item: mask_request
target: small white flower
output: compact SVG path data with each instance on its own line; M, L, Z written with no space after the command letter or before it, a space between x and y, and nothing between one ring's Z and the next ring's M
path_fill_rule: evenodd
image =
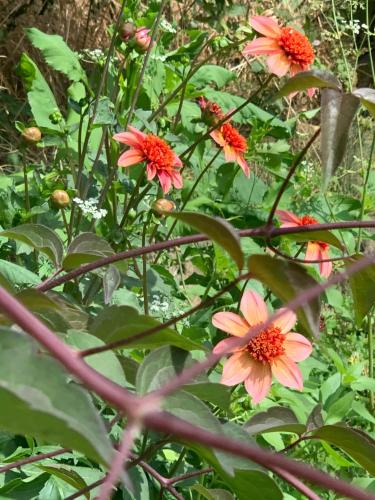
M88 216L92 216L95 220L99 220L107 215L107 209L97 209L98 200L94 198L86 199L88 200L83 200L77 197L72 199L78 206L81 210L84 215Z

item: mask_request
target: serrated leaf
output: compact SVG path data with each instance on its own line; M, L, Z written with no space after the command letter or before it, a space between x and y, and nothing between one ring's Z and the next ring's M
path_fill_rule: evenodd
M251 434L256 434L264 432L292 432L298 434L302 434L306 429L305 425L299 423L293 411L288 408L274 406L265 411L255 414L249 421L244 424L244 428Z
M41 354L38 344L25 335L9 329L0 328L0 428L12 433L31 436L77 450L105 465L111 460L112 448L107 436L105 428L89 396L82 388L68 380L68 374L64 372L60 364L48 355Z
M209 83L214 83L219 89L227 84L227 83L236 78L236 74L229 70L220 66L207 64L209 65L202 65L195 74L190 78L189 82L199 88L203 88Z
M63 244L59 236L54 231L43 225L39 224L26 224L18 226L11 229L0 232L0 236L7 237L24 243L43 253L54 263L56 267L59 267L62 261L64 250Z
M71 243L68 248L67 254L63 261L63 267L66 271L74 269L82 265L99 259L108 256L113 255L114 251L107 241L93 233L80 233Z
M244 262L244 258L239 237L234 229L226 220L219 218L215 218L202 214L191 212L169 212L164 215L168 215L189 225L205 234L213 241L225 249L236 263L239 269L242 269Z
M316 430L313 434L314 437L325 441L336 446L344 451L355 460L371 474L375 475L375 441L370 436L359 430L339 425L328 425Z
M315 241L319 241L327 243L341 250L344 248L342 244L338 239L331 231L325 231L317 231L302 233L288 234L282 236L294 241L301 242Z
M318 284L301 265L265 255L251 255L248 261L248 267L253 277L257 279L267 286L277 296L285 303L295 298L308 289ZM319 333L320 311L320 298L316 297L303 306L296 310L298 319L306 334L318 337Z
M313 69L308 71L300 72L292 77L284 84L275 97L275 99L287 96L294 92L303 91L312 88L332 88L337 90L341 90L341 83L334 75L326 71L318 69Z
M357 326L360 326L365 316L369 313L375 302L375 264L371 264L356 273L350 275L349 282L353 298L355 319ZM358 254L350 262L346 261L347 268L354 261L360 260L363 256Z
M355 97L359 98L362 105L365 106L372 116L375 117L375 90L370 88L359 88L352 92L352 93Z
M86 487L87 483L83 479L77 472L71 469L66 466L56 465L52 465L48 466L44 465L37 465L41 470L59 478L66 482L75 488L75 489L80 490ZM90 498L90 494L88 492L83 495L88 499Z
M107 343L124 339L128 339L137 334L155 327L161 324L159 321L149 316L140 315L137 310L126 306L112 306L104 309L98 316L90 329L90 333L100 338ZM179 334L177 331L170 328L164 328L159 331L138 340L135 340L126 344L126 348L136 348L153 349L167 344L187 350L205 350L203 346ZM111 327L107 328L110 323Z
M323 189L326 189L330 179L344 158L351 124L359 106L359 99L351 94L343 94L340 90L324 88L321 92L321 148L323 179Z
M38 126L61 132L61 127L59 126L64 124L64 122L57 124L51 121L50 116L52 113L59 110L56 100L51 89L36 65L33 60L24 53L21 56L17 71L22 79L27 92L28 101L30 105L35 122Z
M70 80L75 82L80 81L87 83L87 77L79 61L77 54L70 49L61 36L48 34L44 33L36 28L30 28L25 30L28 37L32 44L41 51L46 61L52 68L65 74Z

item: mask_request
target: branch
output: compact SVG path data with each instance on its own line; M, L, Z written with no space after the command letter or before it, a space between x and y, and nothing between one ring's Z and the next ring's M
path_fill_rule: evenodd
M103 267L116 262L167 249L189 244L203 242L210 240L209 237L203 234L196 234L177 238L171 240L159 242L147 246L121 252L95 261L84 265L53 280L46 281L36 286L37 290L44 291L52 289L62 284L98 268ZM375 228L375 221L343 221L343 222L315 224L293 227L282 228L262 226L262 227L238 231L239 237L253 237L269 239L280 236L292 234L306 233L323 230L345 229L368 228Z
M10 463L0 468L0 473L3 473L15 468L18 468L25 465L46 459L50 458L66 453L71 452L71 449L67 448L62 448L62 449L47 453L40 454L22 459L12 463Z
M297 478L296 478L294 474L291 474L283 470L284 469L274 468L274 472L282 478L284 479L290 484L297 490L301 492L307 499L312 500L321 500L321 497L315 493L302 482Z
M203 469L196 471L195 471L171 478L165 481L169 484L174 484L177 482L183 481L187 479L209 473L214 472L214 468L210 467L209 468Z
M112 497L112 489L115 487L123 469L125 463L130 455L132 446L140 428L138 421L128 421L127 427L124 431L122 440L117 453L111 465L110 469L103 482L98 498L98 500L106 500Z

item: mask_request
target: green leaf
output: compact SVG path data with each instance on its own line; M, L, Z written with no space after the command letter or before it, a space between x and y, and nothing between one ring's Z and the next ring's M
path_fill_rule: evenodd
M137 372L136 381L136 389L139 394L143 395L160 388L167 382L187 368L194 364L193 358L187 351L173 347L168 346L164 346L152 352L145 357ZM207 382L206 376L202 374L197 378L197 382Z
M24 267L8 261L0 259L0 274L8 281L14 285L36 285L41 282L40 278L34 273L30 271ZM0 286L4 286L3 282Z
M90 333L100 338L107 343L130 338L139 333L155 327L162 323L151 317L138 314L138 311L130 307L124 306L112 306L104 309L98 316L90 328ZM205 350L203 346L181 335L176 331L170 328L163 328L162 330L147 336L141 339L130 342L125 346L128 348L138 348L153 349L167 344L187 350ZM112 328L107 328L109 323Z
M302 434L306 430L306 426L299 423L293 411L288 408L275 406L270 408L266 411L255 414L248 422L244 424L244 427L251 435L266 432L290 432L298 434Z
M352 93L355 97L359 98L362 105L365 106L372 116L375 117L375 90L370 88L359 88L352 92Z
M230 388L222 384L218 383L211 383L203 382L199 383L191 384L184 386L184 390L196 396L201 400L206 401L215 405L228 412L231 398Z
M287 235L282 236L294 241L301 242L315 241L319 241L327 243L341 250L344 248L342 244L338 239L331 231L325 231L316 231L304 233L299 233Z
M77 54L70 49L61 36L48 34L44 33L36 28L30 28L25 30L28 37L32 44L41 51L46 61L52 68L65 74L70 80L75 82L80 81L87 83L87 77L79 61Z
M116 122L116 120L113 109L114 109L114 105L108 97L101 97L99 100L95 117L93 122L93 126L114 125Z
M365 376L361 376L357 378L356 379L356 380L350 384L351 388L356 391L362 391L366 390L371 391L375 393L375 379Z
M113 294L121 284L121 276L119 271L114 265L110 265L106 271L103 277L103 283L104 303L108 305L111 301Z
M211 489L206 488L202 485L198 483L191 488L191 490L197 491L200 495L201 496L207 500L234 500L234 496L229 491L222 489L217 488Z
M63 480L78 490L85 488L87 484L79 474L75 471L65 466L59 465L54 465L48 466L42 465L38 465L39 468L44 471ZM88 492L83 495L88 499L90 499L90 495Z
M85 360L86 363L104 376L123 387L127 385L121 363L112 351L104 351L104 352L88 356ZM94 336L91 335L86 332L73 330L69 330L66 336L66 342L77 349L84 350L105 345L103 341Z
M330 179L342 161L344 157L348 141L348 137L351 124L359 106L359 99L351 94L344 94L336 89L330 89L324 88L321 93L321 148L323 179L323 189L326 189Z
M353 298L355 319L357 326L360 326L365 316L369 313L375 302L375 264L371 264L364 268L349 277L349 282ZM364 256L357 254L352 261L346 261L346 267L348 267L355 261L360 260Z
M328 425L316 430L312 435L316 438L326 441L331 444L336 446L344 451L355 460L371 474L375 475L375 441L370 436L359 430L339 425Z
M60 267L62 261L64 250L63 244L59 236L54 231L43 225L39 224L26 224L18 226L11 229L0 232L0 236L7 237L24 243L43 253L54 263L56 267Z
M72 270L82 265L114 254L114 251L107 241L93 233L80 233L71 243L68 248L67 254L63 261L63 268L67 271Z
M340 91L341 89L341 83L334 75L326 71L318 69L314 69L298 73L289 79L282 87L276 95L275 99L287 96L292 93L306 90L310 88L331 88Z
M318 284L307 272L302 266L292 262L271 257L267 255L251 255L248 261L248 267L253 276L267 286L277 296L285 303L295 298L308 289ZM320 311L320 299L317 297L296 310L297 316L305 333L318 337L319 333Z
M236 78L236 74L233 72L223 67L214 65L202 65L198 70L190 79L189 82L199 88L203 88L207 84L214 83L218 89L222 88L224 86L228 83Z
M327 423L336 423L344 419L344 418L351 410L355 395L353 392L349 392L342 397L338 399L328 406L327 411Z
M239 269L242 269L244 262L244 258L239 237L233 227L225 220L217 217L213 218L204 214L200 214L192 212L174 212L170 213L164 213L189 225L205 234L213 241L224 248L230 255L236 263Z
M112 454L112 447L107 437L105 428L88 394L76 384L68 381L68 374L64 372L60 364L48 355L41 354L38 344L25 335L12 330L0 328L0 428L12 433L31 436L77 450L98 462L106 464L110 461Z
M17 69L27 91L27 95L33 116L37 125L46 128L61 132L60 124L53 123L50 118L50 115L54 112L59 110L57 103L51 89L36 65L33 60L23 53L21 56L19 64Z

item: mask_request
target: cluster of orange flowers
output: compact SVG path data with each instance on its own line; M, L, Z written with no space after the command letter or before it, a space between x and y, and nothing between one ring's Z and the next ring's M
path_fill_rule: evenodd
M312 348L311 343L299 333L290 332L297 320L293 311L284 309L278 320L243 347L232 347L233 338L224 339L215 348L215 352L232 353L223 370L222 383L230 386L243 382L254 403L260 402L269 392L273 375L283 385L302 391L303 383L302 376L296 362L301 361L310 355ZM263 36L253 39L243 50L244 56L267 56L267 65L270 72L280 77L289 72L292 76L299 72L309 69L314 60L314 51L308 39L300 32L290 27L281 27L273 17L256 16L251 19L252 28ZM168 193L172 186L178 189L182 188L183 182L180 170L182 166L181 160L164 140L152 134L145 134L130 125L128 130L115 135L114 139L130 147L119 157L118 166L125 167L142 162L146 163L147 180L151 180L157 175L164 193ZM247 177L250 175L250 169L245 159L247 148L247 141L231 123L218 104L201 97L198 102L202 112L202 119L211 127L218 126L210 135L217 145L222 148L226 161L238 163ZM243 294L240 308L243 316L228 312L218 312L213 317L214 326L235 337L245 336L251 327L266 321L268 317L267 305L256 292L248 291ZM299 217L290 212L280 210L276 212L280 219L282 227L286 227L318 223L310 216ZM308 242L306 260L324 260L329 258L328 244L321 242ZM332 270L332 262L320 262L320 271L323 277L328 277ZM313 89L309 89L309 95L313 95ZM146 38L149 33L142 33Z

